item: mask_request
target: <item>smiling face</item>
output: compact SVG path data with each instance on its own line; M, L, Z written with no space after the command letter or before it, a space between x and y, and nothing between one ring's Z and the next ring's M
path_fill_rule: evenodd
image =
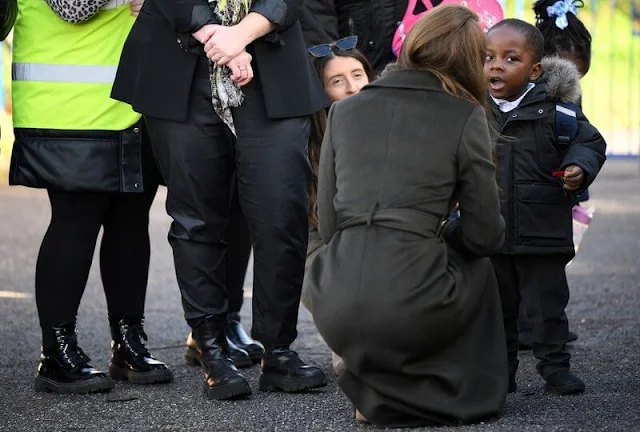
M355 58L336 56L325 65L323 76L323 82L325 91L331 102L339 101L359 92L362 87L370 82L361 62Z
M489 87L489 92L494 98L512 101L517 99L526 91L528 83L538 79L542 71L541 63L535 59L534 51L527 42L525 35L508 26L503 26L490 31L487 36L487 55L485 60L484 71Z

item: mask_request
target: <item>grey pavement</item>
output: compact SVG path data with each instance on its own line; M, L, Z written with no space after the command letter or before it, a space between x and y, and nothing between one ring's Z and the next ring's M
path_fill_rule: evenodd
M47 195L41 191L0 186L0 431L96 430L111 431L341 431L373 429L354 422L352 408L337 386L331 370L330 352L318 334L308 313L301 308L298 340L294 346L305 360L318 364L327 372L331 382L326 388L303 394L262 393L257 391L258 367L244 371L256 393L247 400L228 402L208 401L202 395L202 372L183 364L183 345L188 329L183 319L170 251L166 239L169 220L164 211L164 192L160 193L153 207L151 224L152 254L146 313L149 344L155 356L168 363L175 373L175 383L148 387L120 383L113 392L106 394L71 396L34 393L33 383L39 352L40 334L33 295L34 267L40 241L48 222L49 213ZM577 256L568 269L572 298L567 312L573 330L579 334L579 340L572 345L573 369L587 384L586 394L570 397L551 396L544 393L543 382L534 371L535 361L529 353L523 354L518 380L519 392L509 396L502 417L494 421L456 429L463 431L640 431L640 281L640 182L638 161L611 160L592 189L597 214ZM78 319L80 345L98 368L106 368L109 360L109 335L105 304L95 261L88 286L80 308ZM248 326L250 320L250 291L242 314ZM454 430L450 428L435 428L439 431Z

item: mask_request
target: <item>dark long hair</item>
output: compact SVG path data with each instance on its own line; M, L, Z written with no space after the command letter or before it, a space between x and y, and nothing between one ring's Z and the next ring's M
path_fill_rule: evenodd
M582 22L577 16L570 12L566 14L568 24L566 28L562 29L555 24L556 17L550 17L547 12L547 7L551 6L558 0L537 0L533 7L536 17L536 26L540 31L544 38L544 47L545 55L573 56L584 65L584 75L589 70L591 59L591 45L592 39L590 34ZM577 8L582 8L585 4L580 0L574 0L573 3Z
M313 226L317 226L317 194L320 151L326 128L327 118L327 110L322 110L312 115L311 119L310 136L308 146L308 152L312 173L312 180L310 190L310 204L309 221ZM361 52L356 49L341 51L342 50L333 49L330 55L314 59L314 66L324 89L324 72L329 62L337 57L348 57L356 59L361 63L369 81L375 80L375 72L366 58Z

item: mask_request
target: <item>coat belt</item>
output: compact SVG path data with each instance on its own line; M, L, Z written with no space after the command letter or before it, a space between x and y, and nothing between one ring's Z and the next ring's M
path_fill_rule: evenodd
M337 230L343 230L357 226L364 226L370 227L374 225L396 230L408 232L416 234L426 238L434 238L444 217L438 217L434 215L416 210L399 208L377 210L377 206L373 206L369 213L353 215L341 215L344 220L338 224Z

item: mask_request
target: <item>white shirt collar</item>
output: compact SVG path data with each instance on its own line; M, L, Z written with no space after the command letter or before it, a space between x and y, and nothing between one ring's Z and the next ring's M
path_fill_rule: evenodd
M529 91L530 91L535 87L535 83L529 83L527 89L517 100L511 101L504 100L500 99L497 99L492 96L491 97L498 107L501 112L509 112L517 108Z

